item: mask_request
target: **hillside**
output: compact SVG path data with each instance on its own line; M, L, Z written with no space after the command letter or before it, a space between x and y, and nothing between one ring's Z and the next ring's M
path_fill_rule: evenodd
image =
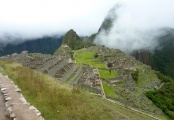
M81 39L76 33L73 29L69 30L64 36L62 42L63 44L67 44L72 50L76 50L84 47L84 44Z
M68 45L64 44L62 45L55 51L53 55L66 56L71 55L73 53L72 50Z
M158 37L157 40L159 44L157 48L153 51L151 51L147 49L143 49L137 50L130 54L133 56L139 61L145 64L149 65L154 69L160 71L160 72L173 78L174 78L174 62L173 64L174 56L174 35L174 29L170 28L164 28L165 34L161 36ZM94 41L98 34L99 34L104 31L107 34L109 32L113 25L113 22L116 21L117 17L116 13L115 15L115 9L118 7L116 6L110 10L105 18L102 23L97 33L95 33L90 36L84 38L83 41L89 43L94 43Z
M171 30L166 32L168 33L164 36L161 36L159 39L159 46L152 54L151 51L146 50L136 51L137 52L133 53L133 57L134 55L136 59L146 64L150 65L155 69L166 75L170 76L170 77L174 78L174 62L173 64L174 56L174 48L173 50L174 44L174 37L173 33L174 33L172 29L169 29Z
M98 28L98 32L93 34L89 36L85 36L87 37L83 38L83 40L85 43L89 43L93 44L95 39L99 33L100 34L102 32L106 32L104 33L108 34L113 25L114 21L117 19L117 15L115 14L115 10L118 9L116 8L120 6L115 5L117 6L115 6L111 9L109 11L107 15L103 21L99 29Z
M87 90L93 93L96 93L104 97L114 100L131 109L135 109L139 111L142 111L149 114L154 114L158 116L162 117L163 113L151 100L146 97L145 93L149 91L159 89L162 83L158 78L155 71L154 71L148 66L144 65L136 60L132 57L131 57L119 50L106 48L102 46L90 46L92 47L84 48L79 50L73 51L73 56L66 56L66 54L60 55L59 53L55 56L44 54L34 53L36 54L29 54L25 53L19 54L15 54L8 56L1 57L1 60L16 61L22 64L35 70L46 74L65 82Z
M27 41L19 44L9 44L6 46L0 49L0 56L16 53L21 53L23 51L28 51L30 53L38 53L49 54L53 54L58 47L62 44L62 38L50 37L44 37L42 38L41 38L30 40Z
M131 120L129 119L138 120L151 120L155 119L151 117L143 114L124 107L125 106L118 104L120 103L110 101L106 99L102 99L94 94L92 94L88 92L69 85L48 76L34 71L25 67L21 66L20 64L7 62L2 62L1 60L0 64L4 70L0 69L3 74L7 74L14 82L16 84L22 89L22 92L25 98L29 101L31 105L33 105L38 108L42 115L46 120L53 120L57 119L70 120L74 119L79 120L94 120L98 119L103 120L112 120L116 119L123 120ZM47 93L49 94L44 94Z

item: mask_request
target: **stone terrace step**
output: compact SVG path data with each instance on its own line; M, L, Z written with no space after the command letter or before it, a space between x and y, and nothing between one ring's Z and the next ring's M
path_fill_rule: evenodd
M44 64L48 61L51 60L52 56L48 55L46 55L42 57L34 56L34 59L35 57L34 61L30 61L30 63L27 63L25 66L33 68L31 67L33 67L37 68ZM36 57L37 57L37 58L36 59Z
M57 58L54 58L50 60L41 66L37 69L35 70L43 72L44 70L48 70L49 68L49 67L53 66L57 63L61 61Z
M74 82L79 80L83 73L82 70L81 66L80 69L79 67L75 75L69 82L71 84Z
M48 73L47 74L53 77L55 77L56 73L60 70L69 63L67 61L63 61L61 62L52 68L53 69L48 70Z
M73 67L68 70L70 71L67 71L65 75L60 79L64 81L65 81L77 70L78 66L76 64L75 66L71 66Z
M73 82L73 84L77 85L78 84L80 79L83 74L83 72L80 72L79 74Z

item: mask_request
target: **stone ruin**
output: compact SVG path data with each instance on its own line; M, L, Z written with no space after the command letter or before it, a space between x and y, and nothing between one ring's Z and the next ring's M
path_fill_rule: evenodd
M133 78L132 77L131 73L136 71L137 69L134 65L138 63L137 62L134 57L129 56L121 51L117 49L110 49L105 47L99 46L97 46L97 53L103 57L103 60L106 66L110 63L112 64L112 67L107 68L110 69L114 71L118 77L109 79L108 85L113 87L117 90L115 92L122 97L117 97L114 99L125 104L126 105L141 109L142 110L144 110L148 112L152 112L156 111L157 113L161 113L161 112L143 93L145 92L141 90L141 94L137 94L140 92L140 90L137 86L136 88L136 84ZM142 107L142 106L146 106L147 107ZM151 109L152 107L153 105L153 109ZM154 86L154 83L153 85L150 86ZM151 81L150 83L152 83ZM156 82L155 83L156 85Z
M24 65L25 66L49 75L63 81L73 85L75 85L100 94L103 96L105 96L101 80L99 79L101 78L98 72L98 69L90 66L86 64L82 64L84 65L80 67L75 63L72 63L71 58L70 56L63 55L59 56L55 56L44 54L37 53L31 54L30 54L26 52L22 52L21 54L15 54L7 56L0 57L1 60L15 61L20 63ZM114 87L115 89L116 87L116 93L122 97L117 97L114 99L130 106L138 108L143 109L142 106L146 106L144 110L151 111L160 111L157 109L150 109L151 106L153 106L153 103L148 100L143 94L139 95L140 94L133 94L136 92L140 90L140 89L136 87L135 81L133 79L131 75L132 72L136 71L135 63L135 59L116 49L111 49L100 46L95 46L97 47L90 47L86 50L91 51L95 49L96 49L97 53L103 57L103 60L106 65L106 67L108 63L112 63L112 67L105 69L111 69L116 73L117 77L109 79L109 85ZM84 52L84 50L82 50L78 52Z
M76 63L72 63L72 62L69 57L65 56L53 56L45 54L35 53L30 54L26 52L22 52L21 54L17 54L3 57L0 57L1 60L14 61L18 62L27 67L31 68L35 70L43 73L56 78L65 82L67 82L70 84L76 85L87 89L103 95L103 94L101 91L100 79L98 71L94 68L90 66L85 64L81 67L79 67Z

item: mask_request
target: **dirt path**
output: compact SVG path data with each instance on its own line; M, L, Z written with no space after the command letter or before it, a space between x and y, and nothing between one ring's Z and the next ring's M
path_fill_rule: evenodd
M42 120L42 117L40 115L39 111L38 111L33 107L30 106L25 100L22 96L20 92L20 89L17 89L17 88L10 79L0 74L1 90L2 92L2 89L6 89L4 91L6 95L6 99L10 99L8 100L6 100L6 104L7 102L9 106L8 108L12 110L13 116L15 116L15 120ZM4 105L3 101L4 99L1 93L0 97L0 101L2 104L2 108L0 112L0 118L2 115L2 119L1 117L0 120L9 120L7 119L3 119L4 115ZM1 105L0 107L1 109ZM19 91L16 91L17 90Z

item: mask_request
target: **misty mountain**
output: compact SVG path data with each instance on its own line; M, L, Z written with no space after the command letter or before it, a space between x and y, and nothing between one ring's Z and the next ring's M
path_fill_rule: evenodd
M174 48L174 29L168 28L164 28L163 31L164 31L163 34L159 35L156 39L158 46L154 48L154 50L147 49L143 49L135 50L128 53L133 56L138 60L141 61L141 62L151 66L155 69L163 73L164 74L174 78ZM95 42L94 40L96 39L99 34L103 31L106 33L104 34L109 34L109 32L113 26L114 22L117 18L115 11L117 7L113 7L108 13L108 14L102 23L100 28L99 28L98 32L90 36L83 39L83 41L88 42ZM106 40L107 42L107 39Z
M115 5L114 7L110 9L107 15L102 23L100 29L99 27L98 33L103 32L101 31L105 31L107 34L113 26L114 24L114 22L117 18L117 16L115 12L118 7L119 9L119 5Z
M97 36L98 35L102 32L104 32L108 34L114 24L114 20L115 21L117 17L115 13L115 10L120 6L116 5L114 7L110 9L107 15L103 21L99 29L98 28L98 32L91 35L92 36L87 36L83 38L83 41L86 43L94 43L94 41Z
M170 76L174 78L174 48L174 33L172 29L166 34L167 35L162 36L158 39L159 43L159 44L158 48L153 51L153 54L151 51L147 50L143 50L137 51L132 54L136 59L146 64L150 65L155 69L161 72L166 75Z
M38 53L49 54L53 54L58 47L62 44L62 37L59 38L55 37L45 37L41 38L35 39L28 41L18 44L7 44L5 47L1 48L0 52L0 56L16 53L21 53L23 51L28 51L30 53Z

